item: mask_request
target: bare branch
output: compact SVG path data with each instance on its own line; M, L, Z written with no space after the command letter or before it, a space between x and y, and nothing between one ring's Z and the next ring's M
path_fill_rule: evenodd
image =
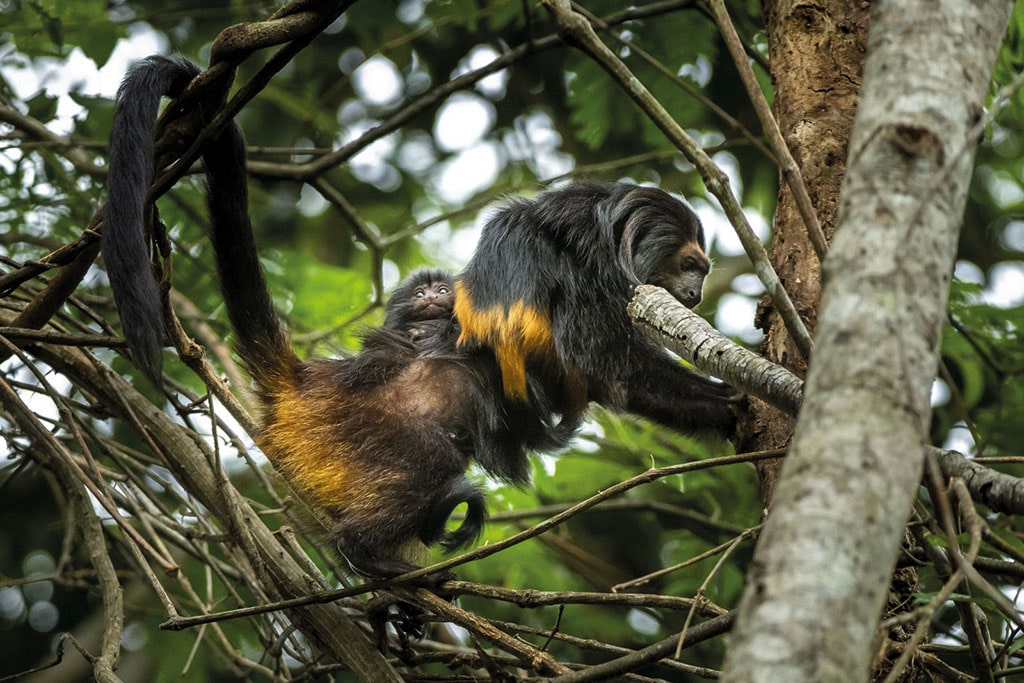
M647 336L683 357L703 372L719 377L736 387L796 416L803 399L803 381L785 369L751 352L725 337L698 315L683 306L663 289L647 285L638 286L628 310L638 328ZM1024 514L1024 480L992 470L966 458L960 453L929 446L925 450L936 457L946 478L961 478L975 499L992 509L1009 514Z
M634 296L627 309L637 327L642 333L690 361L703 372L719 377L739 389L752 394L794 416L799 409L802 398L803 381L781 366L775 364L734 343L716 330L700 316L686 308L662 288L650 285L641 285L636 288Z

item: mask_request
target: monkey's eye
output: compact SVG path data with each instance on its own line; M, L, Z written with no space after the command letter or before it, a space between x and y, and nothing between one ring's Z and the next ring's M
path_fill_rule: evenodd
M691 257L686 257L681 260L680 267L680 271L684 273L695 272L706 275L708 271L707 265L703 262Z
M438 294L442 295L446 295L450 293L450 288L444 285L442 285L438 287Z
M415 297L413 298L422 298L425 296L425 292L423 288L417 288L414 292L413 296Z

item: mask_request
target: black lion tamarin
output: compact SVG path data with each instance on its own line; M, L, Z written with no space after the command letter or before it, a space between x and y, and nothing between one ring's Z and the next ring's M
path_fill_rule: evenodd
M248 212L244 140L234 123L204 150L212 242L223 295L234 334L234 346L252 380L263 409L257 443L299 494L330 515L332 540L353 571L363 576L383 578L410 571L425 547L436 542L450 550L471 542L480 532L486 513L481 491L465 475L475 439L477 404L495 393L486 374L454 352L454 335L447 333L424 358L409 337L390 331L352 359L303 361L295 355L289 336L275 312L259 262ZM184 59L150 57L131 72L121 86L112 134L109 193L102 247L133 360L151 377L158 374L164 327L157 290L149 264L142 219L147 190L153 175L152 141L160 96L179 92L198 70ZM452 510L465 503L466 519L454 532L444 528ZM426 582L435 583L450 576L443 572Z
M727 436L736 424L732 405L739 395L731 387L698 376L634 329L625 310L635 286L641 283L661 285L688 308L701 302L703 281L710 269L702 226L689 206L660 189L623 184L579 183L540 195L536 200L514 200L487 221L472 259L456 281L455 312L461 328L459 344L462 349L491 349L499 365L504 394L515 403L531 406L539 413L556 412L564 422L576 423L590 400L614 410L634 413L684 433L709 432Z

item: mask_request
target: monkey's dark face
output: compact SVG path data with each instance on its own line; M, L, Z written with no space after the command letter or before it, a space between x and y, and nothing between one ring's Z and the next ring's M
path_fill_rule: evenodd
M453 315L455 300L453 275L446 271L434 269L421 269L408 277L396 288L387 304L383 327L394 330L408 330L411 326L425 321L450 319Z
M615 207L615 219L621 225L620 252L620 263L628 279L634 284L645 283L663 287L685 306L692 308L701 302L703 281L710 269L710 263L704 251L705 239L699 219L689 206L668 194L652 188L640 188L629 191Z
M410 310L411 318L415 320L421 320L438 319L450 315L454 307L454 292L450 282L442 282L432 281L417 285L412 292L410 302Z
M663 287L687 308L692 308L699 304L702 298L702 289L704 280L710 269L710 261L697 244L691 242L684 245L677 250L667 253L660 266L648 282Z

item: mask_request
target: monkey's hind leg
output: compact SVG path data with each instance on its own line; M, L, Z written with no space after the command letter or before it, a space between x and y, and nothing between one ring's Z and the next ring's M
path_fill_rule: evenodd
M353 524L342 519L332 535L335 548L353 574L372 580L388 579L422 568L407 559L424 554L426 548L416 537L415 531L403 529L407 524L394 524L385 519L376 519L371 523ZM455 577L451 571L442 570L411 580L410 585L424 587L436 591L439 585Z
M393 650L401 659L403 653L410 651L409 641L422 639L428 631L427 618L428 612L419 606L403 600L397 600L395 596L389 593L383 593L377 595L367 603L366 614L369 624L375 635L378 650L386 654ZM391 634L388 629L389 624L395 631ZM394 647L396 638L398 648Z
M367 609L367 618L376 636L379 650L387 653L389 640L387 626L392 625L398 638L399 648L408 649L409 640L421 640L427 632L427 611L418 605L404 600L397 599L389 593L384 593L373 599ZM388 579L421 568L414 564L401 559L379 557L358 544L347 543L339 538L338 551L352 572L369 579ZM456 577L451 571L438 571L410 581L408 585L427 588L446 600L450 600L454 597L440 588L443 583Z

